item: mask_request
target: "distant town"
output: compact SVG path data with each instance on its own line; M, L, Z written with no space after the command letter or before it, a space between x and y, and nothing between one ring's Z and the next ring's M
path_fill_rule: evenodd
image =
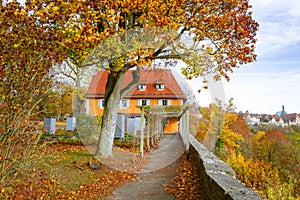
M287 113L285 110L284 106L282 106L282 110L277 112L274 114L256 114L250 113L247 111L244 113L242 113L244 118L246 119L249 125L256 126L263 124L266 125L276 125L281 126L300 125L300 113Z

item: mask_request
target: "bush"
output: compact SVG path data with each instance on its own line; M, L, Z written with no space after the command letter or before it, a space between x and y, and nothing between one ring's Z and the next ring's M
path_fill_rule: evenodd
M84 144L90 143L94 143L98 141L100 130L99 122L95 116L90 116L85 113L79 113L76 117L76 129L77 133Z
M237 178L241 181L247 186L252 188L252 189L257 191L262 196L270 200L287 199L289 200L296 199L294 195L295 191L296 183L295 179L291 176L288 182L284 182L284 181L280 179L279 171L276 167L272 167L272 163L267 164L262 160L255 159L255 161L251 158L245 159L241 153L236 154L232 152L230 158L229 156L227 162L237 174Z

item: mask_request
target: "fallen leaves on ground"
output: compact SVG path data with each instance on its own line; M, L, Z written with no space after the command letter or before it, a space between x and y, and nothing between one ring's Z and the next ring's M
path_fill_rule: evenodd
M42 153L45 155L62 153L67 152L73 151L71 152L78 151L85 151L85 146L81 145L62 144L55 143L53 144L48 144L46 148L44 149Z
M146 167L144 166L149 160L146 153L143 157L138 153L134 153L128 152L125 150L119 147L114 147L112 156L106 159L102 158L101 161L112 168L117 169L123 171L134 173L142 171Z
M163 185L165 188L166 193L170 194L174 194L175 198L175 199L180 200L185 199L183 200L190 199L195 199L199 200L204 199L202 194L201 193L201 183L199 178L198 177L197 172L192 163L187 160L185 155L180 166L180 168L176 171L180 173L174 179L167 183Z
M94 199L100 199L112 193L113 189L119 186L123 183L127 182L134 181L136 176L135 174L131 174L124 172L113 170L106 170L108 171L104 171L103 175L96 179L93 183L81 185L78 191L61 193L61 194L57 196L57 198L62 199Z
M130 174L123 172L112 170L105 170L102 175L95 179L94 182L87 184L82 184L78 190L72 191L67 191L64 185L55 179L42 178L35 182L28 182L28 179L17 180L18 184L15 185L16 188L11 188L5 196L9 199L21 199L19 200L28 199L68 199L79 200L102 199L112 193L114 188L115 188L126 182L134 181L136 176L135 174ZM21 181L27 181L22 183ZM5 190L2 191L5 192Z
M126 182L135 181L136 174L115 170L103 164L102 163L100 169L91 169L87 163L94 158L85 150L84 146L74 145L53 144L47 146L41 153L41 159L34 163L30 174L26 176L17 177L14 184L10 186L0 186L0 198L9 199L73 199L87 200L94 199L102 199L111 194L115 188ZM34 168L38 166L40 168Z

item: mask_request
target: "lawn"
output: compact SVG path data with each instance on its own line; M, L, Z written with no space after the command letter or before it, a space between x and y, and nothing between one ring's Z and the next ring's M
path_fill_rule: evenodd
M20 177L16 180L14 186L2 190L2 192L6 198L13 199L104 199L111 194L114 189L123 183L133 181L135 180L136 174L117 171L97 162L89 152L81 145L75 145L55 143L56 144L48 144L40 153L39 159L35 160L32 164L32 175ZM88 162L96 163L100 165L99 169L91 169Z
M109 168L103 164L97 162L89 152L85 150L84 146L78 145L54 144L48 147L47 147L44 153L45 155L43 162L48 166L46 170L48 174L60 184L63 188L61 193L62 197L66 196L69 198L71 197L75 199L101 199L111 194L112 190L116 187L125 182L131 181L135 180L136 175L114 170ZM88 162L100 164L100 169L91 169Z

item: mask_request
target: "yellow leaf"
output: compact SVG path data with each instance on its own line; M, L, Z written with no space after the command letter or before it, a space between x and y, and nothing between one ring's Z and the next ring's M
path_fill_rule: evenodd
M53 9L54 12L56 12L60 9L59 8L58 6L54 6Z
M211 47L207 47L206 50L208 53L212 53L213 49Z
M20 14L25 16L26 15L26 11L24 10L23 9L20 13Z

